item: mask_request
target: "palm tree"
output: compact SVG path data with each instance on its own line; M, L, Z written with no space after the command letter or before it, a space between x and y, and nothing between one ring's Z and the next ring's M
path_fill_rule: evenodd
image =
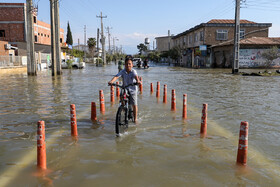
M90 54L92 55L92 59L94 57L96 44L96 39L94 38L88 38L87 43L87 44L89 48Z

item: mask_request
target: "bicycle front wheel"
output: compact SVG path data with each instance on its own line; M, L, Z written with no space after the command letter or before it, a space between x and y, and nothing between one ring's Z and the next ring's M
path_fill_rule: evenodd
M126 132L128 127L127 114L127 108L126 108L122 106L121 105L118 109L116 117L116 122L115 127L116 135L119 136L119 135L124 133Z

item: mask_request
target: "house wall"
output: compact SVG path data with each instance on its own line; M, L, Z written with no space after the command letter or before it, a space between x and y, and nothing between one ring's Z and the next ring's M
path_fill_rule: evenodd
M170 35L170 37L166 36L168 37L157 37L156 40L156 46L157 46L156 50L159 52L168 51L169 49L169 40L170 42L170 49L172 49L174 45L173 46L173 42Z
M240 46L239 59L239 67L242 68L261 68L265 66L266 59L262 58L262 53L272 46L260 45L254 45L250 46L242 45L244 46ZM213 48L213 62L212 67L229 68L233 66L231 66L232 64L234 59L233 54L233 45L228 45L230 46L217 47ZM272 66L273 67L280 67L280 58L274 60ZM280 52L280 46L278 46L279 50L279 54Z
M234 32L235 28L233 27L205 27L205 44L208 45L216 45L225 42L234 40ZM241 29L245 29L245 38L256 37L268 37L268 28L266 27L241 27ZM226 40L216 40L216 33L218 29L223 29L228 30L228 39Z
M0 40L13 42L24 41L24 27L25 29L24 20L25 20L24 15L25 6L24 3L0 3L0 30L4 30L5 33L5 37L0 37Z
M0 3L0 30L4 30L5 32L5 37L0 37L0 40L12 42L25 42L25 32L26 22L25 18L26 12L25 4L23 3ZM35 19L36 17L36 23L34 23L34 37L37 37L37 41L34 42L38 44L51 45L51 41L50 24L37 20L37 16L35 12L34 14ZM64 41L64 30L60 28L60 37L63 44Z
M0 56L8 56L9 54L9 50L6 50L5 48L5 44L9 44L8 43L7 41L0 41Z

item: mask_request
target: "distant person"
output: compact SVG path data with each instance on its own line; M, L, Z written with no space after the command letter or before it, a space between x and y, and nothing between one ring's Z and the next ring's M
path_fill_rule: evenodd
M137 64L138 68L142 67L141 66L141 62L140 59L138 59Z
M124 69L124 64L125 64L123 60L123 58L121 58L118 63L118 68L119 72Z
M144 68L148 68L148 59L145 59L143 64Z

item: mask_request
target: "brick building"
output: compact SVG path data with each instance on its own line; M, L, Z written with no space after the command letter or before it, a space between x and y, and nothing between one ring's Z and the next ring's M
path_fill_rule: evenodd
M228 20L220 19L222 20L213 19L206 23L202 23L173 37L174 46L179 48L182 55L177 61L178 65L190 67L209 67L213 66L213 59L211 50L211 46L234 40L235 20ZM268 37L269 28L273 25L270 23L257 23L252 21L244 20L240 20L240 37L241 39L253 37ZM232 65L230 63L229 67Z
M17 42L26 42L27 24L26 4L22 3L0 3L0 40L5 41L7 41L13 45L17 45ZM51 45L51 39L50 24L37 20L37 16L35 12L34 15L34 40L36 44ZM60 39L61 45L64 40L64 30L60 28Z

